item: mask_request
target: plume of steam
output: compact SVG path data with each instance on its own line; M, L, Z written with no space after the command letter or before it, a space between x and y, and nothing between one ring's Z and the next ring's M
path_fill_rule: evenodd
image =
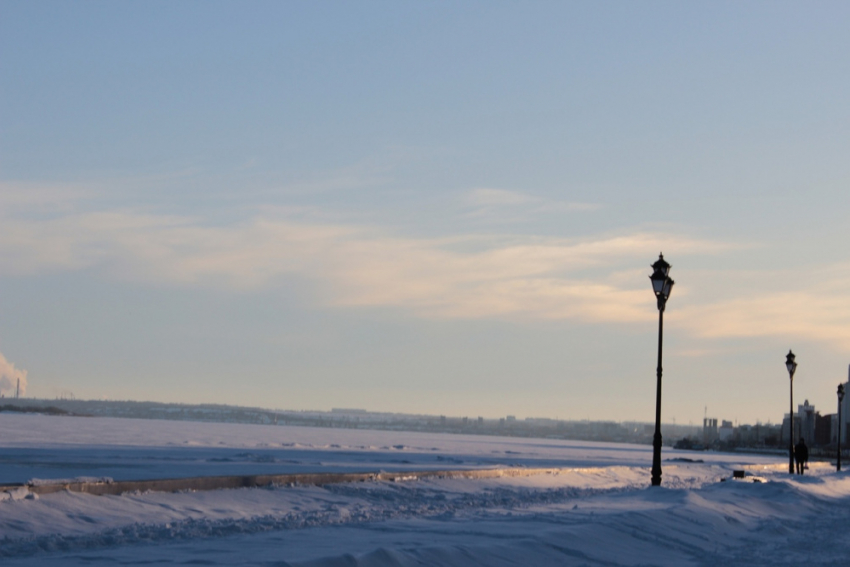
M20 380L20 395L22 396L26 393L27 379L27 371L18 369L11 363L6 360L2 353L0 353L0 394L8 397L14 396L18 387L18 380Z

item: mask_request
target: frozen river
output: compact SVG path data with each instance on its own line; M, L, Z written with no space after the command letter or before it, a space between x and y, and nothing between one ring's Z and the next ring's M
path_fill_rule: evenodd
M449 565L779 565L792 564L844 565L850 563L850 537L844 527L850 517L850 480L827 465L814 465L805 477L788 477L785 457L664 451L664 485L659 489L648 489L651 448L634 445L359 430L261 426L234 424L0 414L0 483L105 476L117 480L211 475L503 468L555 468L555 473L476 480L444 478L403 482L376 482L171 493L151 492L101 496L64 492L34 498L21 491L6 494L0 505L0 554L4 565L147 565L152 564L366 566ZM718 482L739 468L762 477L766 482Z

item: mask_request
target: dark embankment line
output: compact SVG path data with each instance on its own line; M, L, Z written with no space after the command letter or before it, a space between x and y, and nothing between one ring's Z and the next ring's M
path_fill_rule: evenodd
M95 495L117 495L129 492L155 491L160 492L193 491L297 485L321 486L331 484L351 482L382 481L396 482L400 481L436 478L457 478L478 479L531 476L541 474L555 474L568 469L548 468L501 468L497 469L420 471L354 473L313 473L265 475L217 476L179 478L175 479L135 480L104 482L55 482L43 481L33 485L21 484L0 486L0 493L25 488L30 492L41 495L59 492L64 490Z

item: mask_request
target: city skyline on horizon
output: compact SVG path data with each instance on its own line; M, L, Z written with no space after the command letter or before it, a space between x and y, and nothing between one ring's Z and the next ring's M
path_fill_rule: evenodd
M532 421L613 423L624 424L628 423L653 424L652 419L595 419L591 417L576 418L541 415L518 415L511 413L487 416L467 413L448 414L430 412L414 413L391 410L376 410L368 408L335 407L325 408L291 408L276 406L230 404L225 402L174 401L150 399L112 399L104 397L94 398L78 398L70 391L66 391L62 395L51 398L27 396L14 397L0 394L0 399L11 401L19 400L44 402L48 404L52 401L82 403L126 403L131 404L196 407L217 406L284 414L285 413L326 414L350 417L361 414L374 416L383 415L391 415L415 418L445 418L451 420L469 420L471 424L478 419L492 422L507 421L527 422ZM751 422L742 422L736 417L711 414L706 406L704 416L698 423L691 419L687 422L677 421L675 416L661 422L664 427L703 427L706 420L713 420L719 423L729 423L735 426L781 426L788 416L787 409L778 420L770 419L757 419ZM817 413L826 417L837 414L827 408L817 408L805 398L802 402L794 403L798 408L809 407L815 408Z

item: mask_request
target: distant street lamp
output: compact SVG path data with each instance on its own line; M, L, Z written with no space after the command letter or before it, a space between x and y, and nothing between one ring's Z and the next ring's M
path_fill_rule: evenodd
M797 364L795 361L795 356L789 348L789 352L786 356L786 367L788 371L790 380L790 402L789 441L789 474L795 474L794 459L794 444L793 440L794 434L793 403L793 379Z
M845 392L843 384L839 384L837 389L838 405L838 423L837 427L838 431L837 440L837 471L841 471L841 434L842 424L841 419L842 403L844 398Z
M658 260L651 266L654 271L650 277L655 295L657 299L657 305L659 312L658 348L657 369L656 400L655 430L653 440L653 459L651 473L651 486L660 486L662 473L661 468L661 449L662 445L661 424L662 362L663 324L663 313L674 282L669 276L670 264L665 261L661 253Z

